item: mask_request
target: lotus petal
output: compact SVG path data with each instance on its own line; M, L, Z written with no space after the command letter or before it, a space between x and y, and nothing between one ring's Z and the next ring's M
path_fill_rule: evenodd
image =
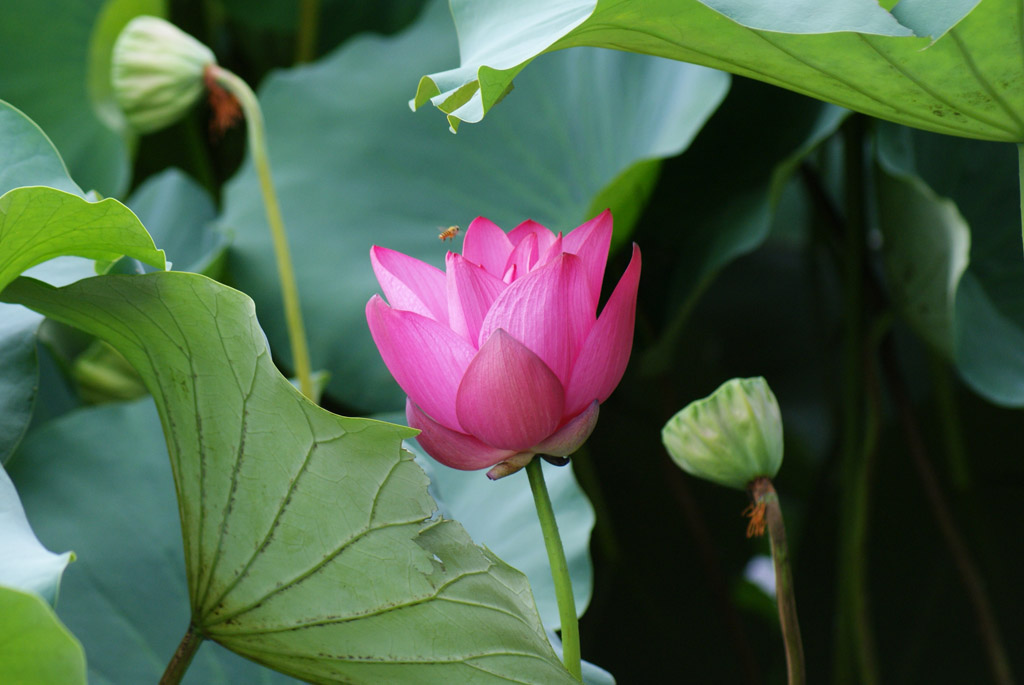
M528 235L533 234L537 240L538 252L541 256L548 250L555 240L555 236L552 231L540 224L532 220L528 220L521 223L508 233L508 238L515 247Z
M599 301L603 278L613 231L613 220L610 210L606 210L596 217L569 232L563 240L563 251L578 255L584 261L595 304Z
M483 323L480 333L481 346L497 329L502 329L538 355L567 388L573 364L596 319L596 306L592 301L582 262L576 255L562 254L548 265L518 278L496 298Z
M585 411L575 417L551 436L533 448L534 453L558 456L572 455L590 436L596 425L599 412L599 403L595 400Z
M629 359L633 338L637 293L641 268L641 255L638 247L634 243L631 261L589 334L575 363L567 390L566 411L570 414L580 411L594 400L604 402L620 381Z
M448 314L447 301L444 296L445 275L437 268L419 260L399 252L379 246L373 246L370 252L371 262L376 276L391 307L401 310L410 311L433 319L443 324L448 324Z
M503 330L497 329L487 340L467 368L457 392L456 409L459 421L464 430L494 447L523 452L548 437L559 425L564 405L564 391L558 378L538 356Z
M535 234L529 233L516 245L508 258L506 269L514 266L520 279L533 269L537 262L539 255L537 243L537 238Z
M500 279L487 272L483 267L473 263L457 254L449 252L446 259L447 292L450 327L477 348L481 325L487 313L497 296L508 286Z
M478 217L472 221L467 229L463 244L463 256L470 261L483 267L491 274L500 278L505 274L508 258L514 248L508 237L497 225L483 217Z
M476 353L475 348L452 330L428 317L390 307L378 295L374 295L367 304L366 313L371 334L387 367L405 394L436 421L454 430L461 429L455 410L455 400L459 382Z
M516 454L514 451L498 449L484 443L470 435L451 430L433 420L415 405L411 400L407 400L406 414L408 425L421 431L416 438L423 450L442 464L460 470L474 470L486 468L510 458Z
M559 256L564 252L563 245L563 237L560 232L545 252L543 250L535 268L536 269L545 266ZM596 312L596 301L594 308Z

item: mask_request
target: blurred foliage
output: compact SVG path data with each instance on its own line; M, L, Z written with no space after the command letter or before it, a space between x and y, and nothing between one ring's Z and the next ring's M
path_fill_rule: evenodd
M880 680L893 683L990 682L987 660L974 609L936 517L918 455L924 455L983 582L1015 674L1024 678L1024 586L1020 585L1024 424L1017 409L1024 395L1013 331L1024 328L1023 272L1013 147L923 133L868 119L770 86L737 78L721 106L682 154L640 168L633 235L645 256L633 358L621 386L603 407L597 429L575 462L578 478L595 505L594 596L582 623L583 655L627 682L784 683L785 665L777 622L743 572L750 557L767 552L767 541L744 538L744 496L688 477L673 465L661 446L660 429L677 410L732 377L764 375L780 400L787 454L776 482L787 520L810 682L861 682L847 636L848 600L840 580L849 570L849 435L867 456L865 536L861 549L870 629ZM244 286L220 256L220 236L208 228L224 204L226 185L243 168L244 131L240 126L217 140L208 135L208 110L203 105L175 127L138 140L130 179L117 176L123 142L110 132L111 153L97 156L78 173L59 133L50 133L84 189L105 184L137 210L162 247L178 240L177 266L216 275L229 285ZM297 3L177 0L168 3L168 17L214 49L220 61L256 86L278 69L282 79L307 77L351 44L398 34L418 21L423 2L324 0L320 5L315 64L295 68ZM899 194L880 201L873 184L896 164L921 197L954 207L970 231L969 264L951 299L940 339L906 309L910 279L898 279L886 254L886 205L907 209ZM41 382L28 445L41 445L52 420L79 402L65 372L88 343L49 322L42 327ZM530 68L504 104L477 126L436 143L473 149L537 119L536 111L514 104L529 89ZM0 71L0 95L34 115L15 95L48 92L70 67L46 69L20 53L14 61L29 72ZM459 200L479 214L516 214L503 186ZM16 452L11 473L14 482L46 486L45 473ZM435 112L403 113L391 125L441 129ZM381 84L369 72L354 74L369 92L412 91L416 83ZM400 175L444 185L437 170L421 159ZM52 548L75 549L74 541L40 528L40 540ZM87 28L100 4L81 2L70 15ZM8 28L23 23L21 2L0 9ZM329 408L355 410L353 400L336 391L324 399ZM509 149L529 154L539 135L512 137ZM581 212L604 187L596 182L577 193ZM624 269L627 255L619 251L607 269L611 285ZM59 517L47 514L45 529L60 531ZM853 424L843 416L850 401L858 408ZM412 73L437 60L427 52ZM407 132L376 130L381 140ZM39 48L58 52L51 35ZM72 565L65 593L77 587ZM335 389L354 381L335 375ZM174 527L151 535L177 537ZM32 494L37 510L49 500Z

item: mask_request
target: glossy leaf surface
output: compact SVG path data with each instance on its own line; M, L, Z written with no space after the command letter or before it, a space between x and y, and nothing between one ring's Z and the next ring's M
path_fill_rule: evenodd
M504 96L512 81L527 64L542 53L570 47L595 46L662 56L726 70L906 125L949 134L1000 141L1024 141L1023 45L1019 39L1021 6L1013 0L965 0L947 3L902 2L891 16L870 0L848 0L823 6L798 0L766 4L716 0L663 0L639 4L616 0L566 0L559 2L494 3L482 8L468 0L451 3L460 38L462 66L423 77L413 102L418 107L430 101L448 114L450 124L479 121Z
M151 398L136 402L83 409L62 417L31 433L10 465L28 514L41 538L53 546L72 545L78 557L66 575L57 612L70 630L81 639L87 655L90 681L100 683L158 682L190 618L188 590L174 485L159 419ZM213 643L202 645L185 677L184 683L269 683L293 682L288 678L243 659Z

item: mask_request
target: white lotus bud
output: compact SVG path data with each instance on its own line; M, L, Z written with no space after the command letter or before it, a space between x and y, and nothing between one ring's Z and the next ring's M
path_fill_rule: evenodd
M205 89L204 72L207 66L216 63L215 56L209 48L165 20L150 16L139 16L130 21L118 36L113 49L111 77L114 95L132 128L142 133L159 130L177 121L202 95Z

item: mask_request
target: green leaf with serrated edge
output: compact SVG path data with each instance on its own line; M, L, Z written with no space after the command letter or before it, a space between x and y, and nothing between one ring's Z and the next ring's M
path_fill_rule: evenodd
M14 486L6 472L0 467L0 586L33 592L52 604L56 602L62 574L67 565L73 558L73 553L55 554L44 548L33 532Z
M5 301L15 301L105 339L134 365L154 395L167 439L179 502L193 620L201 633L236 652L288 674L312 680L476 682L574 682L550 649L523 575L473 543L458 523L433 518L425 474L401 448L401 440L413 435L410 429L369 420L338 417L307 401L273 366L255 317L253 303L244 295L197 274L156 273L140 276L101 276L57 289L32 279L19 278L2 293Z
M86 663L82 647L75 638L61 623L49 605L37 595L6 587L0 587L0 682L15 684L57 683L73 685L86 683Z
M175 489L160 420L151 397L141 401L78 410L33 429L10 464L10 475L17 485L25 509L39 538L53 548L75 547L77 559L63 579L58 612L62 621L82 642L88 656L89 679L94 683L157 683L190 621L189 599ZM293 683L292 679L240 657L214 643L203 644L190 665L183 682L206 685Z
M728 75L671 61L599 50L565 51L522 79L493 122L495 128L452 136L426 117L413 116L404 106L406 83L418 77L421 67L456 59L455 37L445 5L433 3L414 27L392 38L362 36L314 65L273 74L260 90L276 184L293 251L313 365L332 373L328 394L367 411L390 411L405 405L403 395L383 364L366 327L365 303L379 289L367 254L375 243L443 267L446 249L461 250L460 240L440 243L438 226L462 225L483 214L507 231L529 218L558 231L568 231L585 221L594 198L626 169L643 160L677 154L686 147L727 91ZM288 364L288 343L270 236L255 174L247 163L227 188L220 225L235 238L229 253L233 282L255 299L275 355ZM627 202L639 203L643 198L625 197L613 208L627 220Z
M638 4L624 0L565 0L554 4L544 0L480 5L469 0L452 0L452 11L459 33L462 61L460 67L423 77L412 103L416 108L430 101L447 114L450 122L481 120L524 67L540 54L569 47L596 46L657 55L727 70L898 123L942 133L1000 141L1024 141L1024 44L1019 39L1022 8L1017 0L955 0L938 4L904 0L890 16L872 0L848 0L823 4L797 0L755 4L736 0L655 0Z

